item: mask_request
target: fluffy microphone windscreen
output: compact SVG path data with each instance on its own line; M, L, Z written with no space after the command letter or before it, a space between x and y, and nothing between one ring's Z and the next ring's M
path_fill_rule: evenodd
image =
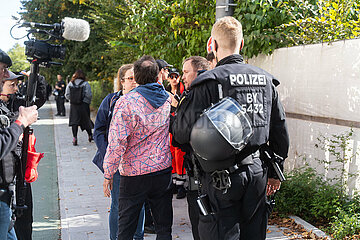
M67 17L66 17L62 20L64 28L63 37L68 40L81 41L85 41L88 39L90 32L90 26L88 22L84 20Z

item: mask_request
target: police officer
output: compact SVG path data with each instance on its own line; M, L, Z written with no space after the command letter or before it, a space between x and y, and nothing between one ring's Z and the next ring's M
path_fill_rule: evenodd
M12 213L10 204L13 192L11 187L13 183L15 175L15 165L14 158L8 157L18 144L19 138L26 126L27 126L33 123L37 120L38 113L35 106L25 108L19 106L19 112L11 124L9 117L5 114L0 113L0 180L0 239L17 239L15 235L14 229L11 224L11 217ZM4 51L0 50L0 91L3 91L3 80L9 77L9 72L7 68L11 66L12 62L9 56ZM0 105L3 106L2 101Z
M199 234L201 239L214 239L219 240L227 239L258 240L266 238L268 207L266 203L266 193L271 194L280 188L280 180L267 178L268 170L267 165L260 157L259 150L268 145L273 152L285 159L288 153L289 139L285 119L285 114L281 104L274 84L278 82L273 76L261 69L244 63L239 51L243 46L242 24L233 17L225 17L218 20L214 25L211 33L213 41L212 47L217 64L214 69L201 74L191 83L187 97L180 102L171 130L175 140L180 144L192 146L192 156L200 170L199 179L200 183L199 202L204 214L200 215ZM215 135L210 135L199 142L198 134L203 136L212 129L207 124L195 124L205 110L225 97L230 97L237 102L246 114L253 132L247 139L242 150L229 150L218 153L215 159L211 159L197 151L193 146L201 146L205 153L215 153L212 149L230 149L222 142L214 145Z
M54 115L57 116L63 116L67 115L65 113L65 91L66 87L65 83L62 79L62 77L61 75L57 75L57 81L55 85L56 94L55 96L57 111L58 112Z

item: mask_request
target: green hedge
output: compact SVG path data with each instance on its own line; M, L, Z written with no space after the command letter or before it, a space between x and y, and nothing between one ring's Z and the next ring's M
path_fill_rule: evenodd
M91 87L93 98L92 96L91 109L97 111L102 101L109 93L113 92L113 85L107 81L103 81L99 80L100 81L90 81L89 83Z

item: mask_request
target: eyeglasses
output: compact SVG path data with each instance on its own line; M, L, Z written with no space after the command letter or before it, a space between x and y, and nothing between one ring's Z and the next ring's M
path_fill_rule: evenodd
M129 81L133 81L134 80L134 76L130 76L130 77L123 78L124 80L128 79Z
M170 75L169 78L173 79L177 79L178 77L178 75Z

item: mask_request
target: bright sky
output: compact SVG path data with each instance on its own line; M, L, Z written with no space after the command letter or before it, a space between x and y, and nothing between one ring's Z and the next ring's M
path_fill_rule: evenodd
M20 0L0 0L0 7L1 5L2 9L0 12L0 49L3 50L7 52L15 43L20 43L18 44L24 45L23 42L28 39L26 37L20 40L16 40L11 37L10 35L10 31L11 27L17 22L14 19L13 21L11 16L14 16L19 17L18 11L19 12L22 10L20 9L21 5ZM14 37L21 37L25 35L26 33L25 28L14 28L13 33Z

